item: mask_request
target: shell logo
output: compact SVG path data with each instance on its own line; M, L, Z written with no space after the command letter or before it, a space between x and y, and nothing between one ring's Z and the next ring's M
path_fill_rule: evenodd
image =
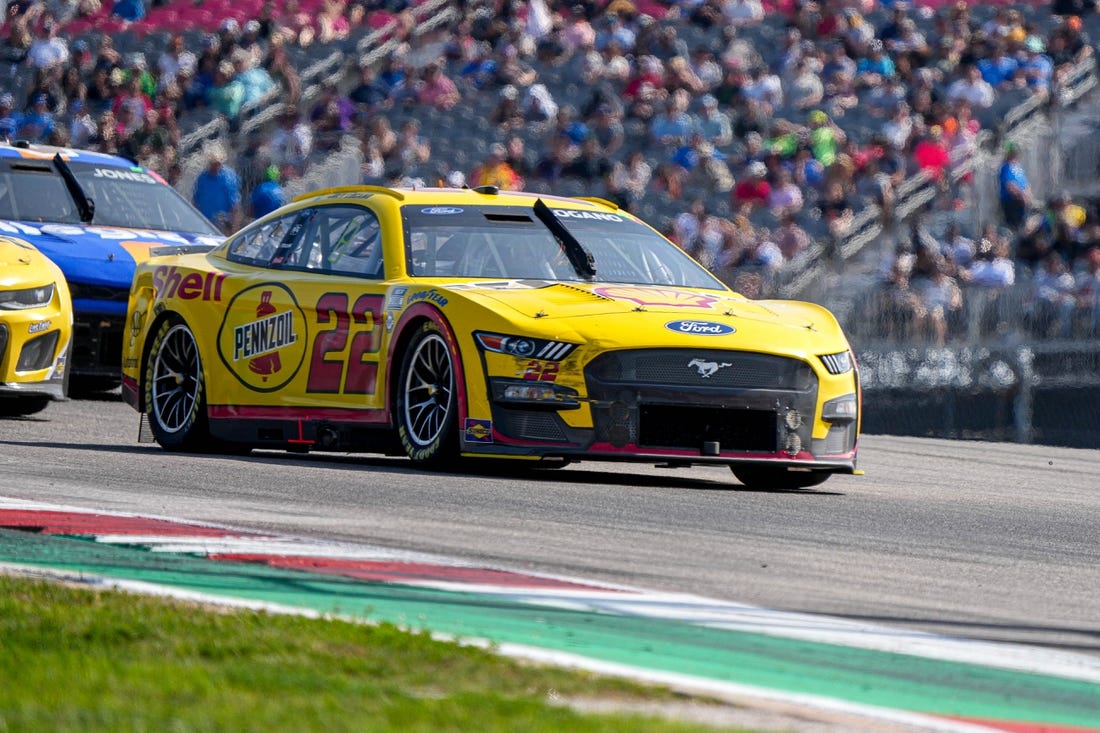
M271 392L281 389L296 375L304 360L307 340L306 319L292 292L280 283L265 283L242 290L229 303L218 337L218 352L223 362L245 387L260 392Z
M684 308L711 308L718 298L703 294L687 291L665 288L625 286L606 286L593 290L597 295L618 300L627 300L641 306L654 306Z

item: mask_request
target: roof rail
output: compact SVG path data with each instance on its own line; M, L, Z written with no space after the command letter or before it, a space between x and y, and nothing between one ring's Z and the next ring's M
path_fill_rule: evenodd
M344 193L371 193L391 196L398 200L404 200L404 194L393 189L381 186L369 185L356 185L332 187L307 192L294 197L293 202L302 201L320 196Z

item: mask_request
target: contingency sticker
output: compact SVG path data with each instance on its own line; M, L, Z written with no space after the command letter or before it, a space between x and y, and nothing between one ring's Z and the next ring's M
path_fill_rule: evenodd
M481 443L493 443L492 421L483 419L466 418L464 432L465 437L468 442Z

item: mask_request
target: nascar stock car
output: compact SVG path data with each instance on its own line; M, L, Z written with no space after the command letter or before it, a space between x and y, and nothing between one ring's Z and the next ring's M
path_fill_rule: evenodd
M67 362L72 329L72 312L70 296L64 277L58 267L26 241L15 237L0 235L0 415L6 416L34 414L45 408L51 400L64 399L67 391Z
M851 348L833 316L817 304L750 300L738 295L648 225L605 201L497 191L494 187L419 190L356 186L309 193L248 226L208 253L156 257L139 264L130 293L123 356L123 398L142 414L141 431L167 449L197 451L263 448L402 454L425 466L446 466L463 457L505 457L553 467L581 459L642 461L669 465L724 464L747 486L798 487L817 485L834 473L855 473L861 394Z
M69 366L75 388L108 389L118 385L126 303L136 264L154 252L209 251L225 237L185 199L155 173L117 156L20 142L0 145L0 234L28 241L62 268L72 296L74 316L73 348Z

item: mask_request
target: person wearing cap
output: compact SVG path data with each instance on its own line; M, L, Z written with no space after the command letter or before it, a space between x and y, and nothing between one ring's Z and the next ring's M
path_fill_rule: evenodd
M495 186L502 190L521 190L524 181L506 161L507 151L502 143L497 142L490 145L488 155L484 161L472 171L468 179L471 186L475 187L487 185Z
M264 170L261 183L254 188L249 199L249 214L254 219L258 219L279 208L287 203L287 196L281 182L282 176L277 166L269 165Z
M767 179L767 168L764 162L757 161L749 164L745 172L747 174L739 180L733 190L732 204L735 211L749 211L766 206L770 197L771 187Z
M235 171L226 165L226 152L220 145L211 145L207 153L207 165L195 180L192 196L192 201L202 214L217 225L224 234L231 234L240 224L241 208L241 192L239 179Z
M507 85L500 90L498 101L489 116L489 121L503 131L520 130L526 126L526 121L518 99L519 95L518 90L513 85Z
M1049 91L1054 69L1053 61L1046 53L1045 43L1039 37L1032 35L1027 37L1024 44L1025 55L1020 68L1029 89L1038 93L1044 94Z
M131 23L141 20L146 16L146 10L144 0L115 0L111 11L111 15L117 17L126 22Z
M857 62L856 82L858 86L873 88L883 83L885 79L896 75L896 68L894 62L885 52L883 42L877 38L871 40L868 44L868 55Z
M23 114L14 109L15 102L14 97L10 92L5 92L0 95L0 137L9 140L15 139L23 121Z

